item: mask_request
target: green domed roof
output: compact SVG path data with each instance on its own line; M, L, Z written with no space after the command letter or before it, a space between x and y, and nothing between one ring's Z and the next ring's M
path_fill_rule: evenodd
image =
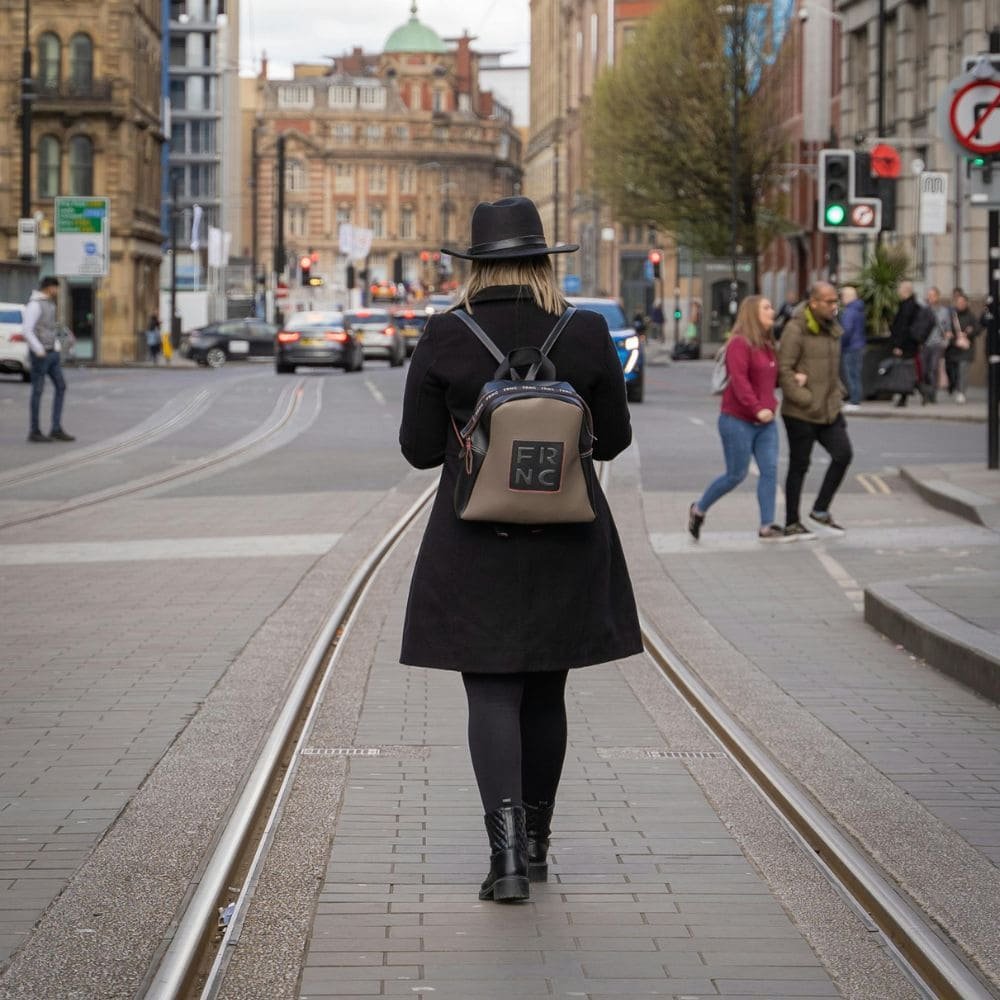
M385 43L384 52L443 53L449 51L440 37L430 28L419 21L416 16L416 0L412 0L411 17L409 21L392 32Z

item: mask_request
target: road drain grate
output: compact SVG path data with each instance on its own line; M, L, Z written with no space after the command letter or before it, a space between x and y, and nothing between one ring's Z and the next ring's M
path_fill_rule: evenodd
M301 755L306 756L363 756L372 757L381 755L382 751L378 748L336 747L331 748L327 747L308 747L301 750Z
M597 753L603 759L654 759L677 760L726 759L726 754L721 751L695 750L670 750L646 747L625 747L621 748L598 748Z

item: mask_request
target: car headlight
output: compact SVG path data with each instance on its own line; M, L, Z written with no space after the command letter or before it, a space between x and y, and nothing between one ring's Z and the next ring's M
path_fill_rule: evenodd
M640 345L640 338L636 334L625 339L624 344L624 349L631 351L638 350Z

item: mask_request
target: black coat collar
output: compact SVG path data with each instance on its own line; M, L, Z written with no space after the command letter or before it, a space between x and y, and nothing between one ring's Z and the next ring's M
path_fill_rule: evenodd
M530 287L521 285L489 286L476 294L471 301L475 303L491 301L522 300L535 301Z

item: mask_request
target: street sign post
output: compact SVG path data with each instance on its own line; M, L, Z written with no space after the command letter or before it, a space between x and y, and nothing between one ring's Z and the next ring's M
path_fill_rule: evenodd
M55 202L55 274L64 277L106 277L109 271L110 221L110 203L107 197L56 197Z

